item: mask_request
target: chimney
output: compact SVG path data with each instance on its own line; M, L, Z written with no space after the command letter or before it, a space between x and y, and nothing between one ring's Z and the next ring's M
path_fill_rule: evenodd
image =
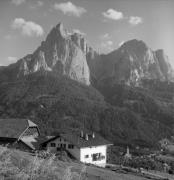
M85 140L89 141L88 140L88 134L85 134Z
M82 139L84 135L83 130L80 132L80 136Z
M92 138L95 138L95 133L93 131L92 136Z

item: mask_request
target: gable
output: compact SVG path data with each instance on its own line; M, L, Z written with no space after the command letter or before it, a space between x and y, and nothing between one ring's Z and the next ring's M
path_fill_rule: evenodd
M26 129L25 130L21 135L19 138L22 139L20 138L27 137L32 137L30 136L34 137L38 137L39 136L39 132L37 127L29 127Z
M29 127L37 127L37 125L30 120L28 120L28 123Z

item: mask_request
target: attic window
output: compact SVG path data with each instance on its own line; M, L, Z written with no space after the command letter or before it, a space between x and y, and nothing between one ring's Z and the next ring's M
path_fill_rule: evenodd
M69 149L73 149L74 147L74 145L70 144L68 146Z

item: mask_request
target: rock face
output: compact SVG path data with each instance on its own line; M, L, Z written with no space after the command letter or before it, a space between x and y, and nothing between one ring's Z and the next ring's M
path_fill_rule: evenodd
M138 86L141 84L141 80L144 79L156 79L164 81L166 80L169 81L173 80L173 71L171 66L166 55L164 54L163 50L152 51L143 41L135 40L135 39L129 41L125 43L118 49L106 55L103 55L95 59L95 70L93 73L98 80L101 81L110 79L113 83L123 82L129 85L133 85Z
M156 51L155 52L156 58L157 58L159 63L160 69L163 74L163 75L165 78L166 79L170 81L172 80L173 82L174 72L170 63L169 64L169 60L168 58L164 52L164 50L160 49Z
M88 45L83 35L76 33L70 33L65 29L61 23L55 27L51 30L47 37L35 51L33 54L30 54L21 59L16 63L0 69L0 82L5 81L13 81L25 77L25 76L33 73L40 72L45 73L50 72L58 76L63 75L68 77L81 83L88 85L92 82L102 83L104 81L115 83L123 82L129 85L140 86L142 79L155 79L167 81L172 81L174 78L174 72L163 50L152 51L144 42L135 39L129 41L125 43L118 49L106 55L100 55Z
M20 59L17 63L19 67L17 71L17 78L19 78L32 73L37 72L46 72L50 71L58 75L63 75L67 76L72 79L85 84L88 85L90 84L90 74L89 69L86 58L86 54L88 53L89 49L85 40L81 35L76 33L74 34L70 34L66 31L61 23L54 27L48 35L45 41L43 41L36 51L32 54Z

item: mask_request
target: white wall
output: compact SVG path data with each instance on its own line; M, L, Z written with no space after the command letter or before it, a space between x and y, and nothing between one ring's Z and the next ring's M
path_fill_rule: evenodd
M105 145L100 146L96 146L81 148L80 149L77 147L75 145L73 149L69 149L68 146L68 144L72 144L70 143L61 137L61 141L60 142L60 138L58 138L52 141L47 144L47 150L53 153L59 152L57 150L58 147L60 147L60 144L66 144L66 150L67 150L78 160L85 163L96 164L94 165L104 166L106 164L107 156L107 146ZM100 154L106 158L100 160L94 161L92 155L97 153L102 153ZM55 143L56 145L56 147L51 147L51 143ZM85 158L85 155L88 155L88 158Z
M90 147L85 148L81 148L80 151L80 161L87 163L98 165L102 165L101 166L105 164L106 164L107 154L107 146L105 145L102 146ZM105 158L101 160L95 161L93 161L92 155L97 153L101 153L104 157L105 155ZM85 154L86 155L90 156L87 158L85 158Z
M59 152L57 150L58 147L60 147L60 144L66 144L66 149L78 160L80 160L80 149L75 146L74 147L73 149L69 149L68 146L70 144L72 143L70 143L61 137L61 138L58 138L52 141L47 144L47 150L53 153ZM56 147L51 147L51 143L55 143L56 145ZM61 141L59 140L61 139Z

